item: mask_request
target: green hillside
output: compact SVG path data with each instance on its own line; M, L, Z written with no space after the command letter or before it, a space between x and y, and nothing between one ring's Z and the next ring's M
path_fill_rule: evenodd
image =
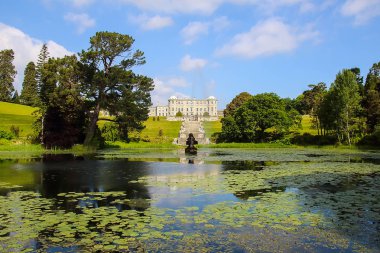
M206 134L206 137L209 138L216 132L221 132L222 125L220 120L216 121L207 121L203 122L203 126Z
M4 102L0 102L0 130L3 130L9 132L12 125L16 126L20 128L20 137L25 137L33 132L32 127L34 120L32 113L38 109L38 108L22 105Z

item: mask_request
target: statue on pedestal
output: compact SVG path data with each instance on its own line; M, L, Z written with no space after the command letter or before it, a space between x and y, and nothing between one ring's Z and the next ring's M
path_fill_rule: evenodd
M194 145L198 144L198 141L196 141L192 133L190 133L189 136L186 141L186 145L188 145L185 150L185 153L192 154L197 154L197 149Z

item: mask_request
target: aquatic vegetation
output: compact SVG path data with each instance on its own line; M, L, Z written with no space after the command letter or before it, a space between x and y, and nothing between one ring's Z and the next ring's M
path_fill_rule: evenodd
M204 164L182 164L174 161L172 152L163 153L163 163L155 160L156 153L146 154L133 153L128 161L108 160L89 160L89 169L83 168L84 159L73 160L65 170L55 168L42 172L44 179L38 182L47 186L37 193L26 186L6 182L6 176L0 178L0 252L42 252L55 250L69 252L87 251L92 252L129 252L150 251L173 252L195 251L199 252L242 251L261 251L265 252L282 251L327 251L378 252L380 248L380 176L379 153L334 153L302 151L298 152L282 151L237 152L228 150L216 155L200 154ZM62 186L57 179L68 173L75 179L63 182L74 184L73 188L62 188L54 194L45 192ZM21 176L34 178L40 176L27 167L13 166L18 169ZM76 180L82 185L90 181L95 185L78 191ZM9 162L3 165L10 169ZM148 162L143 161L146 155ZM95 170L94 165L101 167ZM101 176L104 180L98 181Z

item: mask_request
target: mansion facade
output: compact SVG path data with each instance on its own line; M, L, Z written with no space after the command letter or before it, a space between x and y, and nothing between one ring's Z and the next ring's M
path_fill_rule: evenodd
M168 106L157 106L149 108L149 116L155 117L160 116L167 117L168 120L179 120L193 118L191 119L218 120L217 101L215 97L211 96L206 99L184 98L178 98L174 96L171 96L168 101Z

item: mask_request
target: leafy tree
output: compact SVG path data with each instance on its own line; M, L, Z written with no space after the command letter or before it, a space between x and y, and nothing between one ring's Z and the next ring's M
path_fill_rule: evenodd
M242 105L252 97L252 95L247 92L242 92L236 96L235 97L226 107L226 108L223 113L225 117L229 115L233 115L234 112Z
M240 142L244 141L242 133L241 134L240 129L235 120L231 115L230 115L221 119L222 127L222 132L220 137L221 139L221 141L232 142Z
M90 102L90 109L91 113L84 143L86 145L91 145L96 137L97 124L100 110L105 110L115 117L114 121L119 125L121 134L126 138L130 129L143 129L142 121L146 120L148 116L148 108L151 104L150 91L153 90L153 80L147 77L134 74L131 70L132 67L145 63L144 53L138 50L132 52L132 46L135 40L130 36L112 32L97 32L96 35L90 38L90 46L87 51L83 51L79 54L81 62L81 69L83 76L82 81L82 90L85 100Z
M354 73L356 78L357 83L359 88L359 92L362 97L364 94L364 83L363 76L361 76L361 72L360 68L356 67L352 68L349 70Z
M370 132L374 131L376 126L380 124L380 62L373 64L367 75L366 82L364 88L364 102L365 112L367 119L367 124Z
M60 59L51 58L43 66L41 71L42 75L42 84L48 91L43 101L44 105L40 115L44 119L41 131L42 141L45 147L50 148L54 147L69 148L77 143L82 143L84 139L84 134L86 119L86 111L85 102L81 95L80 84L80 74L78 62L76 56L67 56Z
M22 104L32 106L38 106L39 104L39 100L37 88L36 69L34 62L29 62L26 67L25 71L24 72L24 76L23 87L21 93L20 100Z
M14 51L11 49L6 49L1 51L0 52L0 101L4 101L9 102L12 100L12 95L15 89L14 88L13 84L15 76L17 72L14 65L13 66L14 55Z
M281 134L287 132L291 126L300 121L300 117L297 111L293 109L286 110L286 102L277 95L273 93L264 93L253 96L245 103L237 109L233 115L230 115L222 119L222 137L227 141L244 141L249 142L256 141L263 141L265 137L265 133L268 129L272 129L275 134Z
M176 114L176 117L183 117L183 116L182 112L178 111Z
M333 109L331 113L335 120L336 129L338 136L341 141L346 140L350 146L352 142L352 136L357 129L360 122L359 114L362 108L360 104L361 98L359 91L359 87L357 83L355 74L351 71L346 69L337 74L336 78L330 89L331 93L329 97L331 101L329 102Z

